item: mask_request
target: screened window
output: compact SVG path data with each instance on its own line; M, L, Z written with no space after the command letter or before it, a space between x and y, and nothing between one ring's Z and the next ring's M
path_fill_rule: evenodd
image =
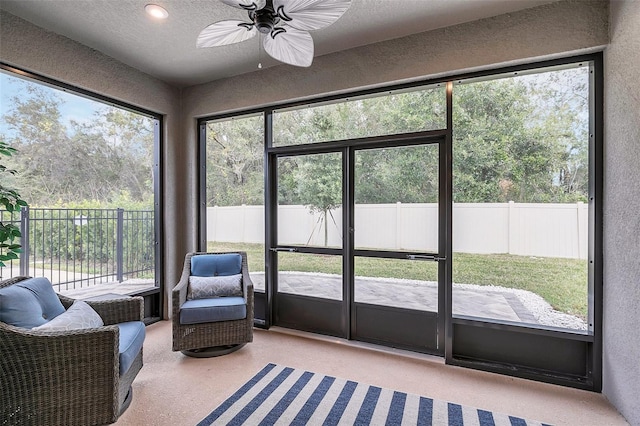
M207 227L206 231L207 251L246 251L248 255L249 269L254 284L257 290L264 290L264 159L264 141L263 114L206 122L206 219Z
M11 184L30 206L20 214L14 214L11 219L28 231L21 236L22 254L1 269L3 278L19 275L44 276L49 278L57 291L76 297L90 297L103 293L139 294L159 285L156 273L155 188L157 183L155 153L159 121L152 116L119 106L105 103L58 87L3 71L0 75L0 138L18 151L4 165L16 171L3 184ZM2 212L4 221L8 213Z
M480 81L462 82L454 86L453 123L453 186L454 314L477 316L494 319L581 330L590 329L588 296L589 188L589 63L568 68ZM472 309L475 304L489 305L497 300L508 301L480 311ZM481 292L486 300L470 301L467 294Z

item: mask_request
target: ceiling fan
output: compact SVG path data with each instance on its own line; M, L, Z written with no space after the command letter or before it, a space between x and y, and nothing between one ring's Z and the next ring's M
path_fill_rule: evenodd
M200 48L220 46L241 42L250 39L259 33L264 35L263 40L263 47L270 56L282 62L292 65L303 67L307 67L311 65L314 55L314 45L312 37L308 31L323 28L333 23L341 17L351 4L351 0L220 0L224 4L247 11L250 23L238 20L224 20L211 24L201 31L197 39L196 47Z

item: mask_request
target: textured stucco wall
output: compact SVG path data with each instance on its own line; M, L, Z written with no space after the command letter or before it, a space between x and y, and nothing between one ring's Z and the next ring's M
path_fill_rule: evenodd
M605 52L605 168L604 205L604 323L603 392L632 425L640 425L640 330L638 326L640 311L640 0L613 0L611 4L610 25L611 43Z
M47 31L4 11L0 11L0 61L63 82L147 109L164 115L164 202L164 229L162 235L165 240L164 278L167 283L177 282L181 270L185 252L195 247L195 211L183 208L194 203L195 167L195 144L184 144L180 138L183 121L180 107L181 91L172 86L119 62L99 52L77 43L69 39Z

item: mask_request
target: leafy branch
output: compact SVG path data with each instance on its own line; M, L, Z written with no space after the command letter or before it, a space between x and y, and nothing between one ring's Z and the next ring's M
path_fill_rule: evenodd
M0 215L0 267L6 266L4 262L16 259L21 251L21 245L14 241L22 236L19 227L11 223L6 223L2 221L2 215ZM27 203L23 200L17 190L6 186L0 182L0 206L10 214L19 210L23 207L27 207ZM0 140L0 155L10 157L18 151L5 142ZM16 170L10 169L0 163L0 177L17 174Z

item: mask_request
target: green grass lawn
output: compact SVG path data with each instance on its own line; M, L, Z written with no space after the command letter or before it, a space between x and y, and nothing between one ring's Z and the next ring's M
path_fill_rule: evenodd
M586 319L587 315L587 264L585 260L557 258L547 258L498 254L487 255L455 253L453 259L453 281L457 283L500 286L510 288L528 290L541 296L557 310ZM396 278L437 281L437 262L428 262L371 258L355 258L355 272L357 276ZM340 256L331 256L281 252L279 256L280 270L342 274L342 261ZM247 251L250 271L264 271L264 246L259 244L221 243L209 243L209 251L242 250Z

